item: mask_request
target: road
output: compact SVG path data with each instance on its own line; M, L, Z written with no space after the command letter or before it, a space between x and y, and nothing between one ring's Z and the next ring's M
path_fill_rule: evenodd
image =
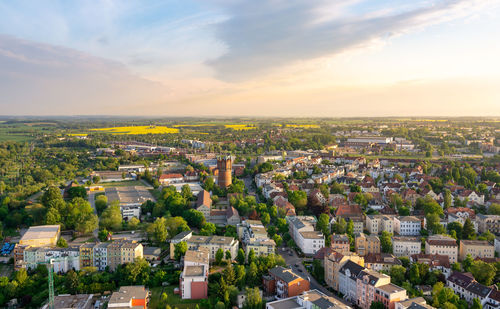
M88 200L90 204L94 211L94 214L98 215L97 214L97 213L95 205L95 192L90 192L88 196ZM98 238L98 234L99 228L98 227L93 231L93 235L96 239Z
M304 275L304 277L309 279L310 283L310 288L311 290L315 289L318 290L326 295L334 298L346 306L352 307L352 304L349 303L335 295L318 282L307 270L302 263L303 259L297 256L294 250L292 250L292 256L289 255L289 248L286 248L286 251L283 251L281 247L278 250L280 255L284 258L286 265L290 266L293 270L300 274ZM294 266L297 265L298 267Z

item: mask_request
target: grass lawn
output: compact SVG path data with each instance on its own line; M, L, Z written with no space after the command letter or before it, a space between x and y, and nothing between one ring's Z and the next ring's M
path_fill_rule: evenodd
M144 183L140 181L136 180L129 180L127 181L122 181L110 182L106 182L98 183L97 186L108 187L113 187L132 186L144 186Z
M151 299L149 304L149 308L161 308L160 305L161 294L164 292L168 294L167 302L171 308L188 309L194 308L201 302L198 300L182 300L179 295L174 294L174 289L179 286L170 285L172 286L160 287L152 288L151 290L152 294Z

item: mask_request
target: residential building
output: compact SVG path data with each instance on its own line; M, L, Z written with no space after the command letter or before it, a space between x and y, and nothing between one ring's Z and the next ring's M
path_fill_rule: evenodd
M210 255L210 259L211 261L215 260L216 253L220 249L222 249L224 253L228 250L231 254L231 258L235 259L237 254L239 242L232 237L214 236L208 236L192 235L191 237L185 240L189 250L197 250L200 248L208 248Z
M437 270L441 271L445 275L446 279L451 273L451 269L450 260L448 256L435 254L436 255L419 253L420 254L415 254L410 256L410 261L413 263L423 263L429 265L430 271Z
M499 256L500 254L500 236L497 236L494 241L495 250L498 254Z
M380 241L379 237L374 235L366 235L363 233L359 233L361 234L356 234L355 243L355 250L360 256L364 256L368 254L376 254L380 253L380 247L381 249Z
M94 266L94 250L95 244L93 243L86 243L80 246L80 268L89 267Z
M160 184L164 186L168 186L171 184L176 183L180 183L184 181L184 177L182 174L174 173L170 173L168 174L164 174L160 175L159 179L158 179Z
M179 279L180 283L180 291L182 299L206 299L208 296L208 274L209 268L205 265L185 265Z
M402 265L402 262L398 258L391 254L387 253L380 253L376 254L367 254L364 258L366 268L377 271L389 271L393 266Z
M212 201L210 195L206 190L202 190L198 195L196 205L196 210L200 211L204 216L207 222L222 226L229 225L236 225L240 223L240 217L238 212L233 206L229 206L225 209L216 209L212 208Z
M192 231L183 231L175 236L171 239L170 240L170 259L174 259L175 253L175 245L183 241L187 242L192 236Z
M416 237L402 236L392 236L393 254L397 257L408 256L421 253L421 247L422 247L420 238Z
M237 225L238 236L243 246L247 258L250 251L253 250L256 256L267 255L274 253L276 244L273 240L268 237L267 232L265 228L259 220L246 220Z
M159 260L161 252L161 248L159 247L154 247L148 246L143 248L143 256L146 260L150 261L154 261Z
M478 228L479 233L483 233L487 231L489 231L494 234L499 235L500 233L500 215L487 215L479 214L477 215L476 216L476 221Z
M296 296L310 289L310 285L309 281L293 271L292 269L284 268L280 266L277 266L269 270L269 275L263 277L263 281L264 291L269 295L275 295L279 298L286 298Z
M344 295L345 299L352 302L356 302L357 298L357 280L358 276L365 268L361 265L350 260L346 261L340 268L338 274L338 292Z
M375 296L376 288L385 285L390 284L390 276L386 275L373 270L365 269L360 272L357 278L356 305L363 309L368 309L373 301L375 300Z
M383 303L386 309L394 309L397 302L399 302L408 299L405 289L391 283L389 284L383 285L375 288L375 296L374 301Z
M54 272L59 273L65 273L70 270L80 270L79 249L78 247L61 248L53 247L30 247L24 250L24 254L23 261L24 259L23 267L31 270L36 268L40 264L47 264L52 262Z
M331 237L331 246L330 246L332 250L337 251L341 253L348 253L350 250L350 243L347 234L333 234Z
M426 300L422 297L416 297L414 298L409 299L402 301L400 301L395 303L395 308L393 309L433 309L435 308L427 304Z
M143 286L121 286L118 292L113 292L109 300L107 307L110 308L121 308L119 309L128 308L138 309L141 308L146 309L147 307L149 296L149 291Z
M446 286L450 288L458 295L465 300L470 304L472 303L474 298L479 299L483 307L488 303L490 299L490 294L494 291L498 291L494 288L488 287L481 284L477 282L474 278L471 273L463 273L455 271L447 278Z
M286 217L289 224L289 230L290 234L298 247L304 254L312 255L322 248L323 248L325 243L324 236L321 232L315 231L316 219L311 216L298 216L294 217Z
M340 269L347 261L351 261L364 267L364 258L356 254L351 252L347 253L341 253L335 251L328 255L325 255L324 260L324 273L325 281L327 285L337 291L339 290L339 273Z
M212 205L212 200L208 191L204 190L198 194L196 205L196 210L200 211L204 216L206 219L210 217L210 213Z
M54 297L54 309L93 309L93 294L78 294L74 295L68 294L62 294ZM41 308L44 309L50 309L48 303Z
M421 220L416 217L412 216L400 216L394 218L394 232L402 236L416 236L420 235L421 227Z
M288 298L278 300L266 303L266 309L352 309L352 307L348 306L336 299L332 297L328 296L317 290L310 290L300 295Z
M450 259L450 263L454 263L458 261L458 246L455 239L447 236L441 235L436 235L428 237L425 243L425 254L432 254L447 255Z
M386 231L392 234L394 231L394 220L392 216L384 215L367 215L366 218L366 222L367 230L371 233L369 234L374 234L376 235L381 233L384 231Z
M459 259L462 262L469 254L474 260L476 257L483 258L493 258L495 255L495 251L494 246L487 241L475 240L460 240Z
M198 248L198 250L187 250L183 258L184 267L185 266L199 266L203 265L207 267L207 269L209 268L210 264L210 253L208 248Z

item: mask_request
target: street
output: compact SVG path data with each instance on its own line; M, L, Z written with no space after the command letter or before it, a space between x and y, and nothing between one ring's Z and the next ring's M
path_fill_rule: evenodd
M90 204L94 211L94 214L98 215L97 214L97 213L95 205L95 192L90 192L88 196L88 200ZM96 239L98 238L98 234L99 228L98 227L93 231L93 235Z
M280 255L284 258L286 265L299 274L310 281L310 288L311 290L315 289L325 294L326 295L334 298L346 306L352 307L352 304L349 303L335 295L319 283L307 270L302 263L303 259L297 256L296 252L292 249L292 256L289 255L290 248L286 247L284 252L281 247L276 249L278 250Z

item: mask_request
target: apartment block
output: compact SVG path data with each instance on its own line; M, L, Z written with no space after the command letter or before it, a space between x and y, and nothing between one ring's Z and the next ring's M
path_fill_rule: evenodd
M493 258L495 255L495 250L494 246L487 241L475 240L460 240L459 259L461 262L469 255L474 259L478 257L481 258Z
M397 257L408 256L421 253L421 248L422 246L420 238L416 237L404 236L394 236L392 238L393 250L393 254Z
M351 252L347 253L342 253L334 251L329 255L325 255L324 260L324 273L325 281L327 285L337 291L339 290L339 272L341 268L347 261L351 261L361 266L364 266L364 258L356 254Z
M412 216L400 216L394 218L394 232L402 236L416 236L420 235L421 227L421 220L416 217Z
M243 246L247 258L250 251L253 250L256 256L266 256L275 252L276 243L268 237L267 232L265 228L259 220L246 220L237 225L238 236Z
M366 227L370 234L376 234L374 235L380 234L384 231L391 233L395 232L394 231L394 220L393 216L383 215L367 215L366 218Z
M286 217L289 224L289 228L290 234L298 247L305 254L312 255L324 247L325 243L324 236L321 232L315 231L316 219L311 216L298 216L294 217Z
M190 238L185 238L189 250L197 250L200 248L204 248L208 249L210 256L211 261L215 260L215 257L218 250L221 249L225 252L228 251L231 253L231 257L233 260L236 258L239 245L238 241L232 237L214 236L208 236L192 235L192 233Z
M489 231L494 234L499 235L500 233L500 215L487 215L480 214L476 215L476 221L479 233L483 233L487 231Z
M374 235L366 235L363 233L361 233L356 235L355 242L355 250L360 256L364 256L368 254L376 254L380 253L381 248L380 241L379 237Z
M122 309L126 308L141 309L139 308L146 309L149 298L149 291L143 286L121 286L118 292L113 292L109 300L107 307L110 308L118 308Z
M347 234L333 234L331 237L331 244L330 246L332 250L337 251L341 253L348 253L350 250L350 243Z
M269 274L263 277L263 284L265 292L269 295L276 295L276 297L281 299L296 296L301 294L306 291L310 290L310 285L309 281L293 271L292 269L284 268L280 266L277 266L269 270Z
M450 259L450 263L454 263L458 261L458 246L455 239L447 236L441 235L436 235L432 236L429 236L426 241L425 246L425 254L432 254L447 255Z

